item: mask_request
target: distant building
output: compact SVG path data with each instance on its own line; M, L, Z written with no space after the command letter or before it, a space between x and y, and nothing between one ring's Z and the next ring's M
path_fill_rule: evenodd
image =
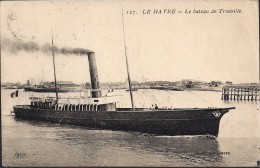
M220 81L211 81L210 86L212 86L216 87L220 85L221 84L223 83Z
M193 81L189 81L186 85L187 88L191 88L195 85L191 82Z
M230 81L226 81L226 84L231 84L229 85L234 84Z

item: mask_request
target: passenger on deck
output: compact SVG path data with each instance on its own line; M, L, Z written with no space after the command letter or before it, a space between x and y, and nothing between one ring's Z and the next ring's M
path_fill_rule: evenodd
M154 110L153 104L152 107L150 109Z
M158 110L158 107L156 103L155 106L155 110Z

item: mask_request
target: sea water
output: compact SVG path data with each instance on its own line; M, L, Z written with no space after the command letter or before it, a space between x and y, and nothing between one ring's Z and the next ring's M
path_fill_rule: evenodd
M55 124L42 122L18 120L11 113L13 105L20 104L29 104L29 96L55 96L55 93L41 93L25 92L20 89L18 98L11 98L10 94L16 90L1 89L1 96L2 142L2 160L4 166L94 166L179 166L183 167L204 166L257 166L257 161L260 156L260 124L259 101L221 101L221 92L197 91L173 91L142 89L133 92L136 107L151 107L156 104L160 107L170 108L207 107L205 108L224 107L237 107L223 116L220 123L219 136L160 136L142 133L94 129L76 126ZM118 90L108 93L104 90L102 95L118 96L118 107L131 107L131 104L129 92L122 90ZM81 93L60 93L60 97L76 97L85 95L90 93Z

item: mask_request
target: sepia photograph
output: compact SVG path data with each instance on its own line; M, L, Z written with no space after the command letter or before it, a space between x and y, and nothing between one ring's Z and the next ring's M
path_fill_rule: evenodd
M259 14L259 2L255 0L123 0L77 0L9 1L0 1L1 39L1 158L3 167L209 167L260 167L260 99Z

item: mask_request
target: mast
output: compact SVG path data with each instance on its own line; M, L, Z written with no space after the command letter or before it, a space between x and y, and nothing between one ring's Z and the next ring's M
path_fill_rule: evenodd
M131 98L132 110L135 111L134 103L133 99L132 88L130 76L130 74L127 55L126 49L128 48L126 48L125 35L124 25L123 12L123 7L122 9L122 20L123 28L124 42L125 55L126 59L127 72L128 76L128 81L130 93Z
M53 33L52 36L52 51L53 61L54 75L55 85L56 99L56 105L58 102L58 92L57 87L56 74L55 63L54 54L53 41Z

